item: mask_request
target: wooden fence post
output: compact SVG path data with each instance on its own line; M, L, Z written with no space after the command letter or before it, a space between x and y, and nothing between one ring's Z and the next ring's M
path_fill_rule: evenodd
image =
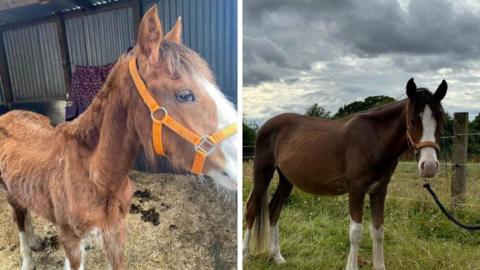
M468 136L462 134L468 133L468 113L462 112L454 113L454 126L453 130L454 134L453 143L453 160L454 166L453 170L451 186L452 206L456 206L458 204L464 203L465 199L467 170L466 166L467 158L468 140Z

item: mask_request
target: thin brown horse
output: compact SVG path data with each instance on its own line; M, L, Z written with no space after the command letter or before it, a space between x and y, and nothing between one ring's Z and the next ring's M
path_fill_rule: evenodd
M87 110L73 122L64 123L54 128L46 117L28 111L12 111L0 117L0 182L5 188L8 201L11 205L19 231L21 256L23 260L21 269L35 269L30 250L41 248L41 243L34 233L30 218L31 211L55 224L66 255L65 269L83 269L84 252L82 242L87 233L95 231L101 234L107 260L111 269L124 269L123 247L126 239L126 216L129 211L133 185L128 176L138 152L143 149L151 160L155 157L152 140L152 121L160 121L158 115L150 112L143 99L129 69L129 61L135 70L138 64L139 77L148 89L151 96L161 107L160 112L167 113L192 134L213 134L216 130L236 121L236 110L217 88L207 64L197 54L181 44L181 23L179 19L170 33L164 35L155 6L145 15L140 26L136 47L128 54L120 57L103 87ZM210 145L205 162L201 167L202 174L210 176L221 185L234 189L236 185L236 155L238 147L238 136L232 136L224 140L216 147ZM203 146L195 146L165 125L162 130L162 145L165 154L176 167L190 169L198 149Z
M285 262L280 252L278 219L282 208L294 186L306 192L319 195L338 195L349 193L350 227L350 249L346 269L351 270L358 269L358 251L362 233L362 219L365 195L369 194L373 219L371 233L373 240L373 268L377 270L385 269L383 254L383 232L384 204L388 184L398 162L399 156L411 146L417 154L419 174L423 177L434 177L438 168L437 156L439 135L442 127L443 113L441 102L447 92L447 83L443 81L434 94L423 88L417 88L412 78L408 83L406 89L408 99L386 105L339 120L320 120L295 114L282 114L267 121L258 132L255 150L253 187L246 205L246 231L244 245L244 256L248 256L249 250L250 238L256 242L253 246L261 251L268 250L272 260L277 263ZM276 169L279 176L279 185L270 203L268 201L268 187Z

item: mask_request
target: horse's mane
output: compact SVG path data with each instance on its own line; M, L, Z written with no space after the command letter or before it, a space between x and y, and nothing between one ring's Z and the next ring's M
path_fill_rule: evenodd
M174 76L191 76L197 73L202 76L209 81L214 82L213 76L211 72L207 63L195 52L184 45L166 40L161 42L160 51L160 55L162 59L166 64L169 72Z
M444 110L441 102L437 101L434 96L432 92L431 92L426 88L417 88L416 96L413 102L414 115L419 115L424 109L427 104L429 106L435 119L437 123L441 125L445 125Z
M433 115L438 123L441 125L445 124L444 114L444 110L440 102L436 101L434 96L428 89L424 88L418 88L416 94L413 105L414 115L419 115L424 109L426 105L429 105ZM367 110L354 113L344 118L346 119L350 118L356 115L364 114L379 113L387 113L392 110L396 110L398 106L405 106L409 99L407 98L400 100L376 106Z

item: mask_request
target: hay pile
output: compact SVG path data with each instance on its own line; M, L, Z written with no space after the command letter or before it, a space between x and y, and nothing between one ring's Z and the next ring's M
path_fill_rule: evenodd
M202 183L197 179L191 177L168 174L146 174L132 171L131 176L136 185L136 192L132 201L133 205L131 213L128 217L128 238L125 250L125 256L128 269L236 269L236 206L235 199L226 199L224 195L219 194L210 181ZM17 230L11 217L11 211L2 190L0 198L0 269L18 269L21 263ZM54 227L42 219L33 216L36 233L47 242L47 248L43 251L33 253L37 270L48 269L63 269L64 252L62 248L58 246ZM87 246L86 269L106 269L103 253L92 240Z

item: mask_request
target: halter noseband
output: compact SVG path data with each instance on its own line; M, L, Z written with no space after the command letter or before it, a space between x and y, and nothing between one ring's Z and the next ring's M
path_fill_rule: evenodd
M420 149L428 147L430 147L434 148L439 154L440 150L440 146L436 142L432 141L415 142L412 137L411 134L411 124L409 118L409 104L407 100L407 107L406 124L407 128L406 135L408 144L410 148L414 153L416 155L419 153Z
M137 90L150 111L152 120L152 139L155 152L159 155L165 155L165 154L162 142L162 127L164 125L189 142L194 145L195 155L191 170L195 174L201 174L203 169L206 158L212 153L220 142L233 135L237 132L237 127L235 123L229 125L209 135L199 135L175 120L169 115L165 107L159 106L149 91L142 79L137 68L136 62L136 58L132 57L129 61L129 71ZM160 119L156 119L154 114L159 111L163 111L163 117Z

